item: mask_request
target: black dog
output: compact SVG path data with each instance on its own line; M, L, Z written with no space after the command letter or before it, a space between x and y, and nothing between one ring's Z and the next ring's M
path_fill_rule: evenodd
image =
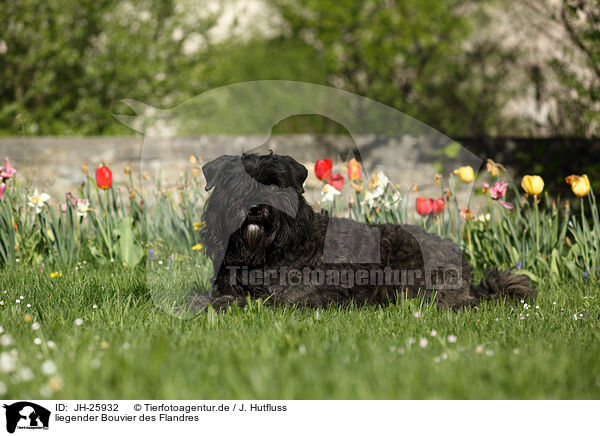
M471 267L459 248L449 240L428 233L419 226L380 224L369 225L316 213L305 200L303 185L308 173L306 168L289 156L245 154L240 156L222 156L204 166L203 172L207 181L206 190L214 189L205 205L202 238L214 267L213 287L208 297L195 297L194 306L205 306L209 303L218 310L234 303L243 307L249 298L262 298L271 304L316 307L353 302L359 306L366 303L383 304L405 297L414 297L420 294L429 299L434 298L438 306L455 308L478 305L479 300L500 297L532 300L536 295L528 277L493 268L485 272L483 280L477 285L472 284Z

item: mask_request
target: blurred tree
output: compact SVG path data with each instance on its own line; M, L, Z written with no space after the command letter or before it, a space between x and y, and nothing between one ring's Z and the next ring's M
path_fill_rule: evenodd
M492 38L481 35L474 36L474 28L485 26L489 18L475 0L372 0L364 2L353 0L268 0L282 18L284 26L278 41L293 41L304 44L313 50L301 62L326 72L325 83L375 99L405 112L447 134L454 135L481 135L507 132L511 126L510 120L500 114L513 92L507 72L516 54L503 51Z
M558 110L556 117L552 120L555 130L565 134L587 136L598 135L600 131L600 0L561 0L558 9L553 15L554 20L560 24L566 33L567 40L563 45L561 54L553 59L552 66L554 71L562 82L563 86L556 94Z
M0 7L0 132L7 134L80 134L132 133L111 117L111 113L123 111L118 99L127 98L140 99L155 105L165 105L192 95L201 86L187 73L205 58L209 41L206 33L214 24L219 11L210 14L179 1L169 0L144 0L132 2L113 0L48 0L41 2L33 0L3 1Z
M224 31L218 23L223 11L236 11L235 0L200 2L196 0L45 0L14 0L0 3L0 134L132 134L130 130L114 120L110 115L128 110L118 102L123 98L134 98L155 106L169 107L209 89L241 81L267 79L298 80L334 86L375 99L396 108L451 136L512 135L527 132L592 135L600 128L599 20L600 0L559 0L555 21L565 29L564 51L551 62L535 63L516 45L503 44L507 32L518 41L518 30L498 23L497 10L508 10L518 2L508 0L265 0L261 15ZM519 120L506 106L518 97L528 100L526 93L532 82L537 90L547 87L551 70L562 80L560 88L553 96L547 90L538 104L553 98L558 104L550 119L551 129L521 114ZM281 132L339 132L339 126L323 117L303 116L287 120L276 128ZM518 1L535 4L534 13L543 17L542 26L549 21L550 1Z

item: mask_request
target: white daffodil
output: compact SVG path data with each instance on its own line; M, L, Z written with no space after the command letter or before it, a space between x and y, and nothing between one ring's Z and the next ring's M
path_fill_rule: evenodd
M389 201L386 199L382 200L382 204L383 208L387 210L391 210L397 204L398 204L401 199L401 197L399 193L398 192L394 192ZM371 203L369 206L372 207Z
M375 200L383 195L387 187L389 180L387 176L383 173L384 172L380 170L372 173L372 177L370 182L368 186L368 190L365 196L364 201L369 207L373 207L375 203Z
M77 216L82 217L86 217L89 210L89 203L90 205L89 199L78 199L77 202Z
M389 182L388 177L383 173L384 172L380 170L373 173L371 181L369 185L369 190L375 192L378 196L382 196Z
M36 214L39 214L47 201L51 198L49 194L43 192L39 193L38 189L36 188L33 194L28 197L28 205L36 210Z
M340 191L331 185L327 184L323 186L322 193L322 201L325 202L329 202L333 201L335 197L340 195L341 193Z

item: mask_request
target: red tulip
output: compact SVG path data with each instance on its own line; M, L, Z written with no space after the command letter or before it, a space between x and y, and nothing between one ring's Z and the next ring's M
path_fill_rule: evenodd
M348 163L348 178L351 180L361 180L362 176L361 164L354 158L352 158Z
M441 197L435 200L431 198L419 197L416 200L416 210L419 215L426 216L430 214L430 213L437 214L441 212L444 209L445 203L444 199Z
M338 173L335 173L328 182L328 184L329 184L338 190L338 191L342 189L344 185L344 179L342 175Z
M96 171L96 180L98 187L105 190L111 188L112 184L112 173L109 168L105 166L100 166Z
M331 178L332 172L332 160L328 158L326 159L316 161L315 168L314 170L317 177L321 180L327 181Z
M418 214L422 216L426 216L430 214L433 210L434 204L433 199L429 198L422 197L418 197L416 200L416 209Z
M444 199L441 197L433 201L433 213L436 214L440 213L444 209L445 203Z

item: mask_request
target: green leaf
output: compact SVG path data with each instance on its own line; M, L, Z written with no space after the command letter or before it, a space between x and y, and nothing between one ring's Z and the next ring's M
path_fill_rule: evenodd
M558 263L559 261L559 255L558 251L555 247L552 251L551 260L551 272L556 275L559 275Z
M583 273L582 272L576 265L572 260L567 259L563 259L563 261L569 272L570 272L574 279L579 280L583 277Z
M127 216L120 221L117 227L114 231L115 235L119 238L116 244L116 252L119 260L127 265L132 267L138 264L141 260L143 256L143 248L135 242L133 227L133 217Z

